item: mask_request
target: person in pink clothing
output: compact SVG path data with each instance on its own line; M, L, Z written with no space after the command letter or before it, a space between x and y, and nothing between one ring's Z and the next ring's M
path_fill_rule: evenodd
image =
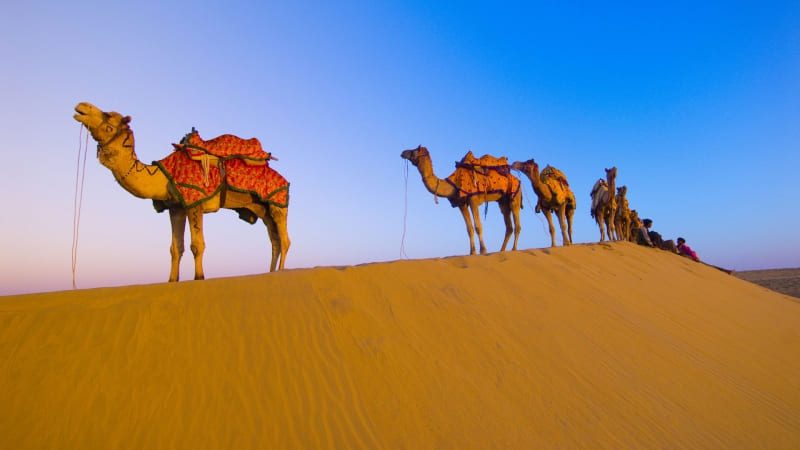
M699 261L699 257L697 256L696 252L691 249L686 243L685 239L681 237L677 237L677 249L679 254L690 258L696 261Z
M677 237L677 252L681 255L692 259L697 262L701 262L696 252L691 249L686 243L685 239L681 237ZM713 267L724 272L731 275L734 271L706 263L702 263L712 267Z

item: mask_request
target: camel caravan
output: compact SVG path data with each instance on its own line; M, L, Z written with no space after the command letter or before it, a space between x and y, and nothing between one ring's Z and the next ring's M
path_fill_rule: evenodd
M506 158L486 155L476 159L470 150L461 161L456 161L456 171L444 180L433 174L431 158L427 148L420 146L415 149L402 151L401 157L411 162L419 171L425 186L434 196L448 198L452 207L458 207L464 217L470 242L470 254L476 254L473 234L478 233L481 254L486 254L479 211L480 204L497 201L505 220L506 232L501 251L505 250L512 231L511 216L513 212L513 230L515 237L512 249L516 251L518 236L520 232L519 215L522 194L518 187L520 182L508 169L523 173L530 181L537 198L535 213L543 213L548 223L552 246L556 247L556 232L551 214L556 214L561 232L563 246L573 243L573 218L577 205L575 196L564 173L548 164L540 173L536 160L516 161L509 165ZM606 179L598 179L591 191L592 203L589 214L596 220L600 230L600 242L605 241L607 232L609 240L635 240L635 233L641 223L635 210L630 210L626 196L627 188L623 185L615 192L616 166L606 170Z
M109 169L118 183L136 197L151 200L157 212L168 211L172 230L170 282L178 281L180 260L184 252L184 232L188 218L196 281L204 278L202 262L205 245L203 234L203 215L223 208L236 211L241 219L252 225L260 219L265 224L272 249L270 272L283 269L290 242L287 226L289 182L270 166L269 162L278 159L263 150L258 139L244 139L228 134L206 141L193 128L175 147L171 154L151 165L140 162L135 153L134 134L129 125L131 118L115 112L105 112L85 101L76 106L74 119L84 125L97 143L97 156L101 164ZM439 197L446 198L463 216L470 242L470 254L476 254L475 234L477 234L480 254L487 254L479 206L497 201L505 223L505 235L500 251L505 251L513 232L512 250L516 250L521 229L522 191L519 178L512 174L512 170L523 173L530 181L537 198L535 212L543 214L548 221L552 247L557 245L552 215L556 215L561 232L562 245L573 243L573 217L577 207L576 198L563 172L549 165L542 170L534 159L509 163L507 158L488 155L476 158L471 151L455 164L455 171L446 178L435 176L429 150L421 145L414 149L402 151L401 157L412 163L419 171L425 186L437 202ZM628 207L626 186L616 187L617 167L612 167L592 188L590 213L599 226L601 240L635 240L636 230L643 225L635 211Z

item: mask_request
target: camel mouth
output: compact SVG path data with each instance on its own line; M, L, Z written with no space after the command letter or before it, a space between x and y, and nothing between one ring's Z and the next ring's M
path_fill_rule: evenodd
M90 118L93 111L97 109L91 104L86 102L81 102L75 106L74 111L77 113L72 117L76 120L82 123L86 124Z
M89 113L89 109L83 104L78 104L73 110L77 113L73 115L74 119L82 123L85 123L85 121L88 117Z

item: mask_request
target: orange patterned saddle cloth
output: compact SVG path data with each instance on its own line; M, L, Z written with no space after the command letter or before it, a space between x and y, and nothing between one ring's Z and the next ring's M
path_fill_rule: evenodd
M461 162L456 162L456 168L460 167L476 171L485 175L491 170L496 171L502 175L508 175L510 172L507 157L494 157L488 154L484 155L479 158L476 158L471 150L462 158Z
M179 144L172 144L177 148L183 148L191 158L199 160L209 155L225 160L236 158L241 159L248 164L261 165L265 164L272 158L271 154L264 151L259 140L256 138L244 139L234 135L228 134L221 135L213 139L206 141L201 138L196 130L192 127L192 131L184 136Z
M226 134L208 141L203 141L194 129L182 139L180 144L173 144L175 151L164 159L154 162L169 179L171 190L177 194L183 206L189 208L193 207L209 200L220 192L223 187L237 191L251 193L262 203L268 203L281 207L288 207L288 181L276 171L269 167L268 161L273 158L270 153L264 151L257 138L243 139L233 135Z
M512 197L516 196L520 188L520 183L518 178L511 174L506 157L497 158L487 154L477 159L470 150L462 160L455 163L456 171L445 180L457 189L459 194L459 199L465 199L477 194L485 194L496 193L509 195ZM451 198L451 204L456 207L456 203Z

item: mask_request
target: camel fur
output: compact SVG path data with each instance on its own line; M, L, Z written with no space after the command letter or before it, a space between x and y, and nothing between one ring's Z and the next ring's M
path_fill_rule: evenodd
M184 239L185 225L188 217L191 236L191 250L194 256L195 280L204 279L202 262L205 245L203 234L203 214L223 208L236 210L242 216L254 216L262 219L267 228L272 247L271 271L283 269L290 242L287 229L288 205L283 207L270 203L258 202L251 193L223 190L201 204L187 208L182 205L178 194L169 188L169 178L155 165L147 165L138 160L135 152L134 135L128 124L131 120L130 116L123 116L116 112L104 112L90 103L82 102L75 107L74 119L85 125L98 145L97 156L101 164L110 169L117 182L126 190L136 197L153 200L155 204L163 205L169 212L172 229L170 283L179 280L179 263L184 251Z
M568 181L562 172L548 165L540 174L538 165L533 159L523 162L517 161L512 164L511 168L522 172L530 179L534 191L538 198L536 212L542 212L545 216L549 225L551 240L551 246L556 247L555 229L553 223L551 213L556 213L562 235L562 242L564 246L572 244L572 229L573 217L576 207L576 200L573 192L569 187Z
M415 149L406 150L401 153L401 157L409 161L419 170L425 187L436 197L447 198L453 207L459 208L465 222L470 242L470 255L477 253L473 235L477 233L479 241L481 254L487 253L483 238L479 206L492 200L497 202L503 215L506 229L501 251L505 251L513 230L514 238L512 250L516 250L519 236L521 229L519 216L522 203L522 193L519 187L519 180L509 173L501 176L506 179L506 186L505 190L495 189L478 189L473 192L466 193L455 184L454 180L470 179L474 181L476 185L489 186L490 182L485 179L488 175L481 170L475 170L469 169L456 163L456 171L447 179L438 178L433 171L432 161L428 149L420 145ZM489 172L496 172L492 168Z

